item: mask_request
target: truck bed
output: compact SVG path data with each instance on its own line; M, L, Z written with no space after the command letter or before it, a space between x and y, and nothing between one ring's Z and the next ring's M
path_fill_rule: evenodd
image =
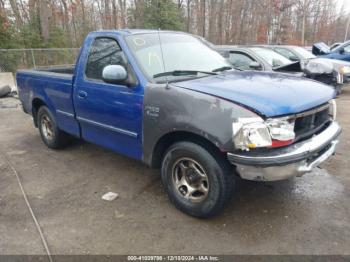
M74 66L58 66L56 67L49 67L26 70L19 70L16 76L17 84L19 91L20 100L21 100L24 111L32 115L36 101L45 101L46 105L50 108L55 115L60 128L65 131L74 134L79 134L78 126L74 116L75 115L72 97L73 91L73 86Z
M58 66L42 67L38 67L34 69L29 69L19 70L20 73L25 72L29 73L46 75L46 73L52 73L56 74L65 75L74 75L75 65L68 65L66 66ZM53 74L49 74L51 75Z

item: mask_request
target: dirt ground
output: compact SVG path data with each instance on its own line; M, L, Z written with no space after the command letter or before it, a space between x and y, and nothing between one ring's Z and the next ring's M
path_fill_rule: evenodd
M337 154L320 169L301 177L282 182L264 183L240 181L234 198L224 213L217 217L207 220L199 220L183 214L175 209L169 202L161 184L158 170L152 170L140 163L99 147L87 143L77 142L63 150L55 151L47 149L41 141L38 132L34 127L30 116L23 113L14 98L0 99L0 254L45 254L38 232L27 208L15 176L4 159L9 160L18 173L26 193L52 253L59 254L275 254L350 254L350 116L350 86L338 99L338 119L344 128ZM100 196L110 191L117 192L119 196L116 200L109 202L102 200Z

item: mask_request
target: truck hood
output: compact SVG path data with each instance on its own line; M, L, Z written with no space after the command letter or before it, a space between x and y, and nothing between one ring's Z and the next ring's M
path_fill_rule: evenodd
M342 67L350 67L350 62L345 61L336 59L334 59L319 57L321 58L316 58L309 60L311 61L315 60L317 61L321 61L331 63L336 71L339 72Z
M332 59L324 58L313 58L311 59L302 61L303 65L303 66L306 73L310 75L315 74L321 75L322 74L332 74L333 72L333 70L337 70L338 69L332 61Z
M286 115L302 112L318 106L326 102L335 97L335 92L333 88L324 84L315 81L286 74L266 72L240 71L228 72L222 74L189 80L175 83L176 86L208 94L222 98L244 106L267 117Z

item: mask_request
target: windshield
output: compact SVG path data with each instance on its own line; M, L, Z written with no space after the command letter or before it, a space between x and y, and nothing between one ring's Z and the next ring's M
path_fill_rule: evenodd
M309 59L316 58L316 56L312 54L312 53L308 51L304 48L296 46L292 47L291 47L294 51L300 55L303 59Z
M339 52L339 50L343 48L347 48L348 45L349 47L350 41L347 41L343 43L332 49L332 52Z
M179 33L161 33L141 34L127 36L126 41L129 47L133 52L139 64L147 75L149 79L159 82L164 82L165 80L176 81L188 78L211 75L199 72L190 76L187 74L167 74L162 77L158 77L161 73L175 71L193 71L212 72L217 69L221 68L230 67L230 64L218 53L208 47L199 40L192 36Z
M276 52L269 49L263 48L251 48L251 50L261 57L264 60L270 65L273 67L276 67L285 65L293 63L292 61L279 54Z
M321 42L319 43L317 43L313 45L322 51L322 52L326 54L330 52L330 49L325 43Z

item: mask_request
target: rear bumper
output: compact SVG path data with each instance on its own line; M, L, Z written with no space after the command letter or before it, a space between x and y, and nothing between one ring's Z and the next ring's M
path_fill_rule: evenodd
M317 135L305 141L300 142L287 147L272 150L268 152L260 153L253 153L253 151L233 153L228 153L227 157L230 162L237 167L237 171L243 179L265 181L273 181L286 179L295 176L300 176L310 171L328 159L332 155L335 153L336 147L341 130L340 125L336 122L332 122L326 129Z

